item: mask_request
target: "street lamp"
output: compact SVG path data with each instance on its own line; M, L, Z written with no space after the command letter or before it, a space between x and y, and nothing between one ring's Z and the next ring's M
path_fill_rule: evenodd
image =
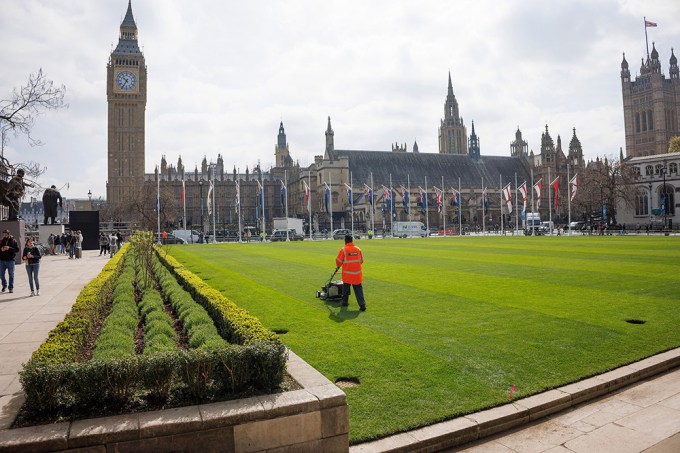
M648 205L649 213L649 226L651 227L653 213L652 212L653 205L652 198L653 200L652 191L652 185L651 180L648 184L649 188L649 201Z
M87 193L88 197L90 206L90 209L92 209L92 194L91 190L88 190L88 195Z

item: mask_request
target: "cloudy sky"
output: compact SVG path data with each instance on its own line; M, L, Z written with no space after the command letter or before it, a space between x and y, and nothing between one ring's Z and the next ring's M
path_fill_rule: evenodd
M225 1L221 0L132 0L132 6L148 70L148 100L146 112L146 171L151 173L163 154L173 164L180 155L188 169L221 153L228 168L252 168L260 160L265 169L272 166L279 122L283 120L292 157L303 165L313 162L313 155L323 154L327 119L330 115L337 149L390 150L391 143L418 143L420 152L438 153L438 128L443 112L449 70L460 111L468 130L473 119L483 155L507 155L518 125L532 150L540 150L540 136L547 123L554 140L560 134L566 147L575 127L587 158L615 155L624 144L620 65L624 51L635 75L645 52L643 16L659 25L648 29L650 47L655 40L666 75L672 46L680 57L680 2L676 0L422 0L418 1L348 0ZM127 0L1 0L0 29L0 100L9 98L13 89L23 84L29 74L43 68L49 78L65 86L68 109L48 112L37 120L33 135L45 145L31 148L24 137L11 137L3 153L13 162L38 161L48 168L38 184L65 186L61 194L69 198L85 198L88 191L105 198L107 137L106 65L127 8Z

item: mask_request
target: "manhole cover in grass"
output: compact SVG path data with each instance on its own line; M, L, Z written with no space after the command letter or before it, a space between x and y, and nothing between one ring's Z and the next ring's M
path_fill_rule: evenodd
M355 377L341 377L337 379L336 379L335 383L338 387L342 388L353 387L359 386L360 382L359 378Z
M645 324L646 322L645 320L635 319L627 319L626 322L632 324L636 324L640 325L641 324Z
M273 329L273 332L277 334L282 335L288 333L288 329Z

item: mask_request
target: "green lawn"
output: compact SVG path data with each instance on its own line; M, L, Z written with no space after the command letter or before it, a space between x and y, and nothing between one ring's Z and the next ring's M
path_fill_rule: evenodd
M357 377L361 385L345 389L350 407L350 439L354 443L421 426L506 402L512 385L518 398L590 376L680 345L680 238L619 236L601 237L473 237L357 241L364 252L364 288L368 310L361 314L352 295L349 310L315 298L316 290L329 279L341 241L261 244L190 245L169 248L172 255L235 302L257 316L268 328L289 330L281 339L296 353L334 382L338 377ZM626 319L645 320L645 324L627 324Z

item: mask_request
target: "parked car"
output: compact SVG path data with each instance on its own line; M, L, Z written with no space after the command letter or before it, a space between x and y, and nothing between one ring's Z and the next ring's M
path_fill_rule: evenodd
M155 241L158 242L160 236L162 244L186 244L186 241L183 239L178 237L173 234L167 232L167 236L164 240L160 235L159 237L159 233L155 233Z
M340 239L344 239L346 235L351 235L351 231L348 229L337 229L332 232L332 238L335 240ZM359 239L360 237L356 232L353 237L355 238L353 239Z
M270 239L271 242L281 241L285 241L288 239L291 241L300 241L304 240L304 236L296 232L294 228L287 231L285 230L276 230L271 234Z

